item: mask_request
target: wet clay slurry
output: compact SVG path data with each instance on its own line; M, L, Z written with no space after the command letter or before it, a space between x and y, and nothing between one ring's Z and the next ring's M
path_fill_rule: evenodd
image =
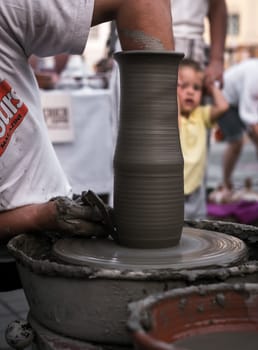
M137 302L129 304L130 316L128 323L128 327L132 333L136 348L140 350L183 350L245 350L254 350L258 349L258 283L235 284L221 283L219 284L201 285L175 289L147 297Z
M199 335L193 336L183 340L173 343L174 346L178 347L178 350L183 348L189 350L232 350L258 350L258 332L252 331L245 332L223 332L211 334Z
M153 51L130 51L117 53L115 58L119 65L121 81L121 100L120 123L117 143L114 160L114 206L115 220L120 244L136 248L165 248L177 245L180 241L183 224L183 160L179 141L177 101L176 95L178 64L184 55L178 53Z

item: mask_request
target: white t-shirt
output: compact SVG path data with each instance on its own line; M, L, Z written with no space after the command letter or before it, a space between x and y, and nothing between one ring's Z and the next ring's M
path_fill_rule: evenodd
M204 30L204 20L208 13L209 7L209 0L171 0L171 7L173 22L173 27L175 47L175 51L184 53L185 57L193 59L199 62L204 69L206 59L205 54L205 44L203 36Z
M243 62L234 65L227 69L224 73L224 80L223 93L225 97L230 105L238 107L240 116L243 122L248 125L251 124L258 123L258 59L256 58L245 59Z
M171 6L173 22L173 26L174 34L175 38L202 39L204 31L204 20L208 12L209 6L209 0L171 0Z
M10 209L29 204L45 202L57 195L71 196L72 191L70 186L56 156L48 135L40 103L40 96L34 74L28 62L28 57L32 54L40 56L50 56L65 52L73 54L81 54L86 44L92 17L94 0L7 0L0 0L0 35L1 39L0 50L0 211Z

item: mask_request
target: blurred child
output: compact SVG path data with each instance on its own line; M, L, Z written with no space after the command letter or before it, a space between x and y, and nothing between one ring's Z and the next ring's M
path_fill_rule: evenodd
M218 87L215 84L209 87L209 92L213 99L213 105L209 105L201 106L202 95L204 78L204 74L198 63L190 59L185 59L180 62L178 77L178 87L177 91L178 95L179 123L180 141L184 160L184 187L185 209L185 219L202 219L206 217L206 198L204 181L206 165L207 141L207 129L211 127L215 122L228 108L228 104Z

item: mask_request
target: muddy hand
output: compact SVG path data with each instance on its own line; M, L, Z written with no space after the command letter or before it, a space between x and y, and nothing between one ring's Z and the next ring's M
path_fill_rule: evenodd
M118 243L119 243L118 237L115 224L114 217L113 209L104 203L100 197L92 191L90 190L86 192L82 192L80 199L83 203L87 204L95 208L100 214L102 218L102 222L108 234Z
M102 223L102 219L101 214L97 208L89 205L85 205L82 201L81 203L80 198L77 200L72 200L66 197L58 197L53 199L56 205L57 213L57 219L58 231L65 234L72 235L77 235L87 237L104 237L109 236L105 229Z

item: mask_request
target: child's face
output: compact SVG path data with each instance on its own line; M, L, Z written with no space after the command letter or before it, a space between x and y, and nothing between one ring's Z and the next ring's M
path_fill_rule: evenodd
M183 67L179 69L178 80L178 86L177 90L180 113L187 116L198 106L199 106L201 102L203 82L203 73L195 71L192 67Z

